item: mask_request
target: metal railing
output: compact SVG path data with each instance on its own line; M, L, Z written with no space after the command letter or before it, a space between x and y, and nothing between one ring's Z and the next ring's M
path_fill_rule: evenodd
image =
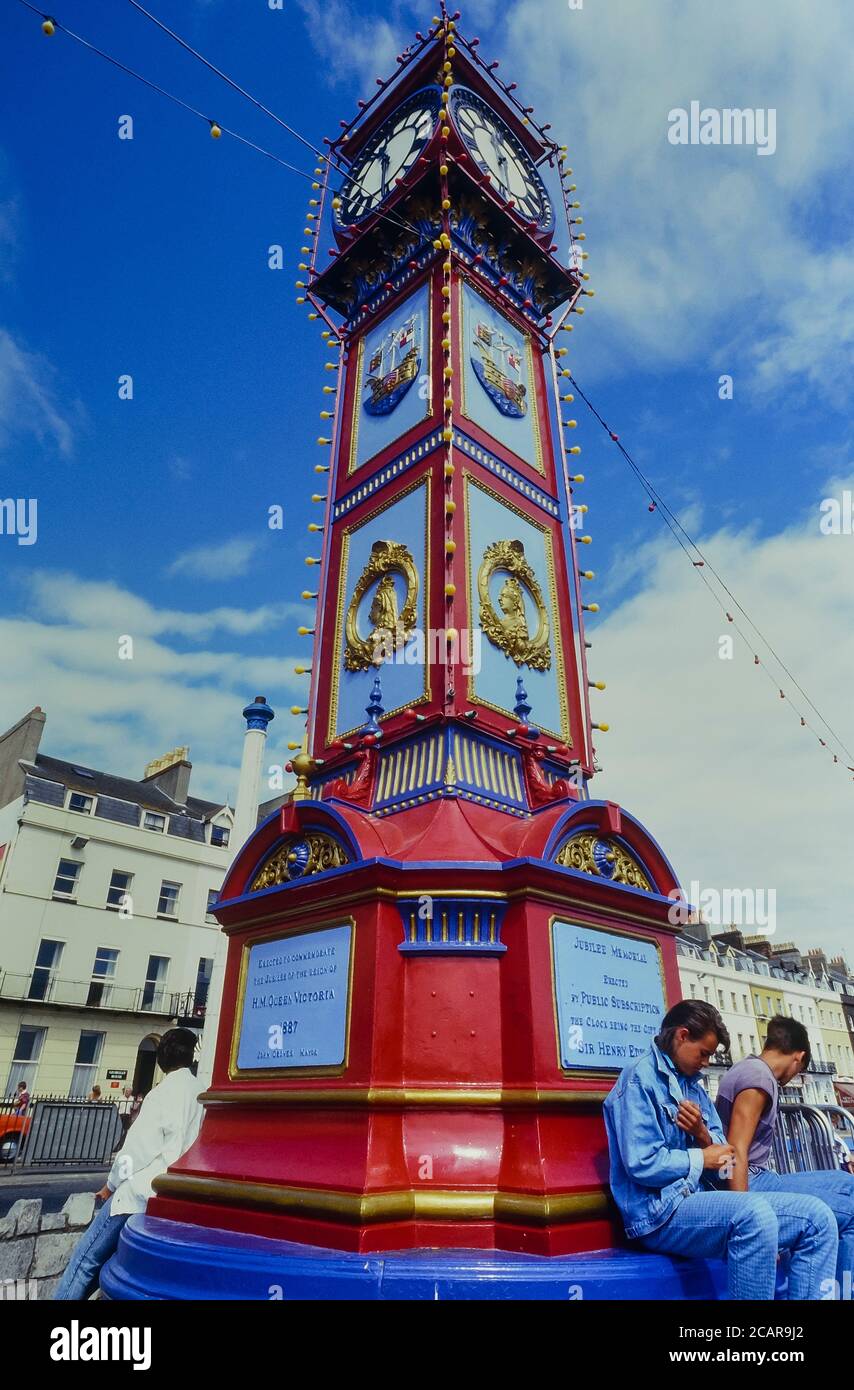
M55 1096L33 1098L23 1116L17 1116L15 1101L0 1102L0 1174L31 1168L94 1169L110 1167L112 1150L120 1146L125 1131L117 1106L111 1101L92 1102Z
M4 971L0 976L0 999L84 1009L94 1009L200 1019L204 1018L204 1001L196 1005L193 991L168 991L154 984L148 984L138 988L116 985L107 980L99 979L76 981L54 976L46 977L40 973L18 974Z
M817 1106L789 1102L779 1107L774 1132L771 1157L773 1168L780 1174L822 1170L839 1170L840 1164L834 1147L833 1132L830 1122Z

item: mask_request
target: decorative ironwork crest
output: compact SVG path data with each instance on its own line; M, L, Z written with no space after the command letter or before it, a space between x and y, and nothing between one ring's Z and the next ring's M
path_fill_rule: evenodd
M650 892L654 891L653 886L637 861L614 838L603 839L594 832L582 832L565 842L556 855L556 864Z
M350 857L341 845L330 835L323 832L308 831L302 836L291 838L278 848L265 863L253 881L249 891L254 892L277 885L319 874L351 862Z

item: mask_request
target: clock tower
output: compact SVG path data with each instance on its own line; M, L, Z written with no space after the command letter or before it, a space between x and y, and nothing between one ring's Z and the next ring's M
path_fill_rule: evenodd
M306 233L299 294L338 355L327 363L318 522L303 636L311 649L304 749L294 757L294 796L254 832L235 859L215 912L230 941L214 1070L198 1142L158 1180L143 1225L154 1250L164 1221L186 1223L194 1249L228 1231L329 1255L328 1271L344 1269L342 1252L501 1250L556 1259L614 1245L601 1103L623 1063L646 1048L669 1002L679 996L670 900L679 885L659 845L627 810L592 795L601 683L590 677L584 619L590 582L582 468L564 346L589 293L567 156L444 12L328 147Z

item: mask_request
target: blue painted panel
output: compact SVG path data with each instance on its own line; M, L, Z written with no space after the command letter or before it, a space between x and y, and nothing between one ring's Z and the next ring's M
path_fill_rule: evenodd
M553 954L561 1065L568 1068L621 1069L629 1060L645 1052L666 1011L659 953L653 943L578 925L567 921L553 922Z
M480 607L478 592L478 572L488 545L498 539L514 539L523 542L525 556L538 580L549 616L551 667L544 672L518 665L482 633L479 671L472 677L470 689L473 696L501 709L513 720L517 676L522 676L530 705L532 724L565 740L569 735L567 717L560 706L566 695L560 635L555 611L546 533L492 495L468 480L466 494L470 603L471 623L477 623ZM523 586L525 613L529 633L537 632L538 616L531 596ZM499 593L507 575L500 570L493 573L490 586L490 595L495 612L500 614Z
M240 1069L338 1066L345 1060L352 925L346 924L260 943L250 948L241 1024L238 1063ZM270 1037L275 1029L280 1030L278 1039Z
M426 669L423 657L423 645L426 628L427 576L426 551L427 523L427 486L425 481L348 534L342 587L342 608L337 617L337 655L336 659L337 709L333 732L335 736L362 728L367 722L366 708L377 672L381 680L383 708L387 714L424 695ZM408 547L419 575L418 624L422 634L420 640L413 638L390 659L366 671L350 672L344 667L344 623L348 607L358 580L369 560L373 543L378 540L400 541ZM379 585L376 580L363 597L359 607L357 622L360 635L367 636L372 629L369 613ZM400 574L392 576L399 612L405 603L405 581Z
M470 419L532 466L543 472L537 406L531 372L531 352L528 338L468 284L463 284L461 327L462 337L463 413Z
M360 344L353 414L353 432L350 455L350 470L354 471L392 443L413 426L430 415L429 303L428 289L425 284L365 335Z

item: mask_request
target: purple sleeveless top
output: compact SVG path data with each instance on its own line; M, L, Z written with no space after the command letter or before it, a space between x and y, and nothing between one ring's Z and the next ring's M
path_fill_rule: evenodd
M767 1168L771 1150L778 1106L778 1083L768 1065L758 1056L751 1055L731 1067L721 1080L715 1103L726 1135L735 1099L740 1092L747 1089L758 1089L767 1093L771 1101L759 1119L748 1156L749 1166L753 1168Z

